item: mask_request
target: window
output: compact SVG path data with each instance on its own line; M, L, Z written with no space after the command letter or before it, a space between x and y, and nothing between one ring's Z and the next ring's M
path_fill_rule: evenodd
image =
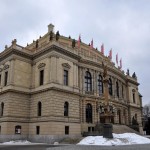
M64 85L68 85L68 70L64 70Z
M86 122L88 123L92 123L92 105L88 103L86 106Z
M4 86L6 86L7 85L8 75L8 71L6 72L5 73Z
M21 127L22 126L19 125L15 126L15 134L21 134Z
M4 110L4 103L2 101L1 106L1 114L0 115L3 116Z
M103 87L102 76L100 74L98 77L98 89L99 95L102 95L103 91Z
M135 103L135 93L133 93L133 103Z
M109 78L108 82L109 94L112 95L112 80Z
M69 112L69 104L70 103L66 102L64 104L64 116L68 116Z
M118 98L119 96L119 85L117 81L116 83L116 94Z
M37 105L38 109L37 112L38 110L38 116L41 116L42 108L42 103L40 102L38 102L38 107Z
M39 135L40 133L40 126L36 126L36 134Z
M44 83L44 70L41 70L40 73L40 85L43 85Z
M85 76L85 91L92 91L92 80L90 72L86 71Z
M65 126L65 134L68 135L69 135L69 126Z
M135 114L135 118L137 121L137 114Z

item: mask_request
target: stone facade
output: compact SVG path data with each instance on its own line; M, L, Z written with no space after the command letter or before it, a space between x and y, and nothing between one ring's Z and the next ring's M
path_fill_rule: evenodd
M79 48L76 43L75 47L72 46L72 39L61 36L56 40L56 34L53 33L53 25L48 25L48 33L38 39L25 47L19 46L16 42L16 40L12 41L12 45L10 47L6 47L4 51L0 53L0 103L1 107L0 112L0 141L7 141L11 139L28 139L32 141L46 142L50 143L68 136L73 137L81 136L82 133L90 130L94 130L95 124L101 122L101 116L97 110L99 103L105 101L103 93L100 93L98 85L98 77L103 75L102 62L107 63L108 71L108 75L112 82L112 93L109 97L109 101L112 102L116 109L114 113L114 119L113 123L120 124L131 125L134 116L142 130L141 119L142 102L141 97L138 91L138 84L136 76L131 77L129 74L125 75L123 71L122 71L113 64L110 59L97 50L83 43L81 43ZM86 87L85 78L87 71L90 75L90 90ZM87 106L91 106L91 112L88 114ZM116 94L116 84L118 84L118 91L119 95ZM67 73L66 81L64 81L65 76L64 71ZM89 114L92 118L87 118ZM86 120L91 119L90 122Z

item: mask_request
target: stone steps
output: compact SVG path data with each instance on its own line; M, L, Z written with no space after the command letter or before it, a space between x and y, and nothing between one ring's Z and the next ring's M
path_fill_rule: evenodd
M113 133L121 134L122 133L133 133L141 135L140 134L140 133L129 127L125 125L119 125L113 124Z

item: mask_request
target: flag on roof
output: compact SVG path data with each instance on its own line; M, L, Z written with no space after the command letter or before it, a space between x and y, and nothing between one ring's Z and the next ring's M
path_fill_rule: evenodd
M90 47L91 47L92 50L93 48L93 39L92 39Z
M109 52L109 58L112 59L112 48Z
M79 35L78 42L78 47L80 47L81 39L81 35Z

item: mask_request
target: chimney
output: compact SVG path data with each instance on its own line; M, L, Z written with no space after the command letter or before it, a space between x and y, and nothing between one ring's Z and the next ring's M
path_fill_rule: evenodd
M54 25L53 24L49 24L48 27L48 33L52 32L50 31L54 32Z

